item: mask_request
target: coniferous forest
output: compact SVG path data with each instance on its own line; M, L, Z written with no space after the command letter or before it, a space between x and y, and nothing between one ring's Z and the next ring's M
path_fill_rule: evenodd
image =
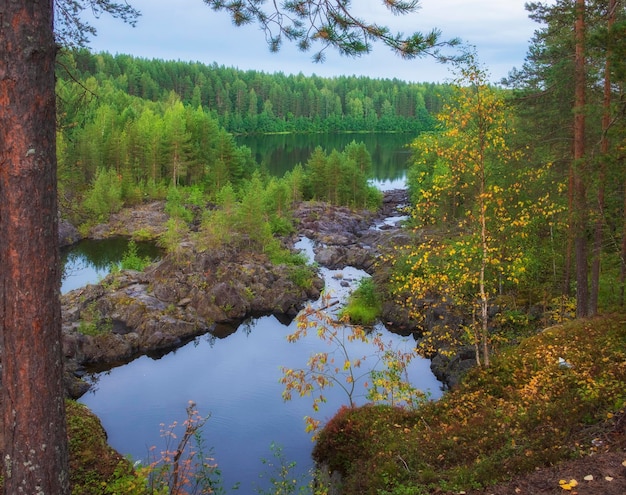
M82 210L81 215L96 217L151 198L164 198L169 185L196 186L213 196L228 182L237 189L259 166L253 159L249 149L236 144L233 134L274 133L400 132L415 135L433 128L435 114L441 109L443 96L450 91L450 86L437 84L412 84L396 80L378 80L360 77L321 78L266 73L192 63L143 59L125 55L93 54L84 48L63 52L57 65L58 133L58 154L60 199L67 212ZM104 202L95 189L113 191Z

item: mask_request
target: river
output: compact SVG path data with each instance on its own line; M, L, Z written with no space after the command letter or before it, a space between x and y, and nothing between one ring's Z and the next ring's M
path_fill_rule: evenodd
M289 343L286 337L296 329L295 321L284 321L273 315L248 320L237 328L222 326L212 335L201 336L185 346L158 359L142 357L118 368L93 376L94 389L80 399L101 419L107 432L110 444L120 452L137 460L146 460L152 445L158 450L165 448L165 439L161 436L162 426L185 420L185 408L190 400L195 401L201 415L211 415L203 430L203 436L221 470L224 487L229 494L233 485L240 484L239 493L268 493L269 488L267 478L276 475L261 459L276 463L270 447L274 443L280 446L285 459L296 464L290 477L305 477L313 465L310 455L312 444L310 434L305 432L304 416L312 415L323 421L329 419L348 398L337 386L326 393L327 400L318 413L313 413L310 399L296 397L287 403L282 400L281 367L302 368L312 353L332 350L317 338L315 333L295 343ZM342 270L321 269L329 292L342 298L367 273L348 267ZM431 373L428 360L414 359L409 370L409 376L414 386L428 392L434 400L441 395L440 384ZM411 340L388 332L381 324L374 329L384 334L384 339L397 348L409 350L412 346ZM348 349L352 358L373 355L373 345L353 341ZM383 189L391 184L403 185L403 171L384 177L377 177L377 184ZM300 247L310 254L311 246L304 239ZM89 265L86 259L69 256L80 264ZM358 394L357 403L365 403L364 394ZM371 357L365 366L376 361Z

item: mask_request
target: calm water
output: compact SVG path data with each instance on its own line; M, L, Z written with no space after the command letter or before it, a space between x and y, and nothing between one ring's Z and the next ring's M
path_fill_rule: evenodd
M119 263L128 248L129 239L121 237L102 240L83 240L74 245L61 250L61 261L64 268L62 277L61 294L82 287L89 283L96 283L107 275L110 271L112 264ZM161 256L161 250L152 243L146 242L136 242L137 254L141 257L147 257L155 259Z
M202 415L212 415L203 431L208 445L214 448L215 459L222 471L225 488L241 482L239 493L256 493L258 488L267 486L259 477L260 472L269 474L261 459L274 460L269 447L273 443L280 445L287 460L297 462L294 476L305 475L312 466L310 455L312 444L310 435L304 432L304 416L311 415L326 421L347 401L347 396L336 386L326 393L328 401L314 415L309 398L296 398L286 403L282 401L281 367L301 368L313 352L324 352L333 350L313 334L295 343L287 342L286 336L296 330L295 322L285 325L272 315L250 320L224 338L205 336L157 360L144 357L97 377L96 391L80 399L100 417L108 433L110 444L119 451L136 459L145 459L151 446L164 447L159 425L183 421L185 407L189 400L195 401ZM417 359L411 364L410 379L418 388L430 391L432 399L441 396L440 384L431 373L428 360ZM350 280L352 285L365 273L350 268L338 271L323 270L325 278L336 285L328 291L339 297L351 288L339 288L338 279ZM375 364L372 345L356 342L350 344L349 352L352 358L371 357L365 363ZM409 350L411 341L377 328L394 347ZM358 392L357 402L364 403L363 392ZM357 388L364 391L363 379Z
M247 146L251 148L253 156L268 169L271 174L279 177L299 163L304 165L315 148L318 144L329 153L334 149L341 151L353 141L364 143L372 158L373 174L376 181L384 190L390 184L403 185L406 174L407 161L410 157L410 151L406 146L416 137L410 134L386 134L319 134L309 135L287 134L256 136L241 136L236 138L238 144Z
M261 459L275 461L269 446L273 443L280 445L287 460L297 462L294 476L305 475L312 466L310 454L312 447L311 436L305 432L304 416L313 414L310 398L298 398L286 403L282 401L281 367L302 368L312 353L333 350L313 335L291 344L285 337L296 329L295 322L283 322L272 315L249 320L237 328L220 327L220 338L210 335L202 337L157 360L143 357L121 367L94 376L95 389L80 399L99 416L108 434L110 444L120 452L137 460L146 460L150 447L165 448L165 441L161 436L161 425L184 421L187 401L195 401L201 414L211 416L203 431L207 445L212 447L227 490L236 483L241 483L238 494L256 493L269 487L258 475L265 474L264 479L273 474L262 464ZM262 160L274 175L281 175L299 162L303 163L316 144L340 149L353 140L366 142L375 166L376 184L382 189L403 187L408 153L404 147L412 138L405 135L346 135L317 136L281 136L239 139L240 143L251 147L257 159ZM127 245L108 245L98 249L101 240L93 245L81 243L65 254L68 261L62 292L97 280L106 274L111 263L119 261ZM366 273L350 268L338 271L322 270L329 292L339 298L344 297ZM431 373L428 360L415 359L409 371L412 383L435 398L441 396L440 384ZM325 393L328 400L314 417L323 420L329 419L348 399L338 386ZM372 345L351 342L349 351L352 359L370 355L369 364L374 362ZM381 326L376 328L396 347L409 350L411 341L390 333ZM364 404L365 398L360 393L357 401ZM301 246L310 253L310 245L305 243ZM342 287L340 281L349 281L348 287ZM144 250L141 255L154 256Z

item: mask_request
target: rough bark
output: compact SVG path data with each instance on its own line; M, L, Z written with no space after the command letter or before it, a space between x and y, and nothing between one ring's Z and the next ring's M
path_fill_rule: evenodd
M21 493L59 495L68 494L67 444L62 376L58 236L56 185L54 64L56 51L53 33L53 0L9 1L0 3L0 333L2 369L1 404L4 493L13 495Z
M611 123L611 105L612 101L611 74L611 64L612 52L610 44L607 49L604 71L604 83L602 129L602 134L600 146L600 161L598 173L597 214L595 223L594 242L591 276L590 316L596 315L598 311L598 306L600 286L601 258L603 237L605 198L606 174L609 146L608 134ZM615 21L616 0L610 0L608 10L607 29L610 34Z
M585 51L585 0L576 0L576 11L575 34L576 41L575 56L575 103L573 155L574 178L573 182L574 192L574 246L576 262L577 300L577 317L584 317L588 315L589 309L588 268L587 241L586 235L587 221L587 209L585 175L586 171L585 134L586 74Z

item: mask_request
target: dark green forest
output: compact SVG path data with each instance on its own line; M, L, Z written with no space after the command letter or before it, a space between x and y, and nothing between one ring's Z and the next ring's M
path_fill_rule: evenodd
M175 92L185 106L202 107L216 116L221 126L231 133L375 131L380 132L417 132L432 127L432 115L441 109L441 97L446 87L438 84L416 84L393 79L384 80L350 76L330 78L242 70L221 66L177 61L149 60L126 55L93 54L84 48L67 54L63 64L77 80L85 81L93 76L100 85L107 81L112 87L135 97L155 102L166 100L171 92Z

